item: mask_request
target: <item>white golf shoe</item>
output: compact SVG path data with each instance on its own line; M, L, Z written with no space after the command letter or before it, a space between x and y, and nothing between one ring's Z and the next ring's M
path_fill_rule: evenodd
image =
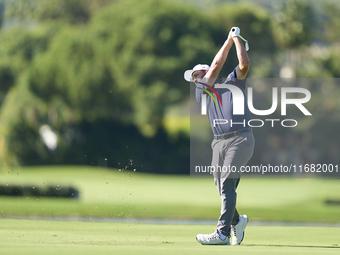
M196 240L200 243L204 245L230 245L229 237L227 236L220 235L217 230L213 233L209 234L199 234L196 236ZM225 239L223 241L221 238L225 237Z
M232 238L231 244L234 245L240 245L244 237L244 234L245 228L248 222L248 218L247 215L240 215L239 218L239 222L235 225L231 225L231 240Z

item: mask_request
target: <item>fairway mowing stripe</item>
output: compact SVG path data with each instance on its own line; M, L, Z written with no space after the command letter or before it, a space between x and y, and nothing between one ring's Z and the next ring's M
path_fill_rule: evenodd
M193 225L215 225L217 221L184 220L160 219L131 219L113 218L109 218L75 217L59 217L37 216L0 216L0 218L19 219L47 220L58 221L68 221L101 222L107 222L130 223L135 223L158 224ZM340 223L336 223L332 224L328 223L314 223L292 222L263 222L253 221L255 222L250 221L247 225L260 226L303 226L326 227L340 227Z

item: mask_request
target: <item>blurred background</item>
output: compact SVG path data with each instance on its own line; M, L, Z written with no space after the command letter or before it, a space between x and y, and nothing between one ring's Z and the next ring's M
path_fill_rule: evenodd
M181 174L189 174L190 142L190 111L189 106L190 88L183 78L183 72L198 63L209 63L226 38L231 27L238 26L250 45L249 55L251 62L249 78L340 78L340 5L338 1L281 1L259 0L255 1L133 0L0 0L0 167L4 173L14 167L35 165L90 165L142 172ZM258 139L252 163L264 162L278 163L280 159L272 161L275 154L289 159L288 153L293 146L305 163L337 163L340 155L338 128L340 124L339 103L340 87L333 86L325 100L316 100L309 107L310 111L317 113L311 122L305 123L299 130L283 133L283 129L276 129L269 134L265 127L260 129L256 135L264 139ZM221 75L226 76L237 64L235 51L231 51ZM318 130L318 136L309 135L308 130ZM316 87L313 97L319 98L320 89Z
M209 63L224 42L232 25L240 27L242 35L249 41L251 66L249 74L250 81L277 78L320 78L332 81L324 87L317 83L308 87L313 97L307 108L314 115L306 120L294 114L299 123L298 128L290 129L264 127L254 130L256 141L255 153L249 165L267 164L306 163L339 164L340 89L336 81L340 74L340 5L338 1L288 1L147 0L0 0L0 217L7 217L82 217L200 219L214 220L219 217L220 199L210 178L190 178L190 85L183 78L183 72L198 63ZM340 188L338 179L243 178L238 193L238 210L246 213L255 221L339 222ZM225 77L238 64L234 47L220 75ZM271 93L262 93L258 89L261 110L271 106ZM209 141L212 133L208 130L200 135Z

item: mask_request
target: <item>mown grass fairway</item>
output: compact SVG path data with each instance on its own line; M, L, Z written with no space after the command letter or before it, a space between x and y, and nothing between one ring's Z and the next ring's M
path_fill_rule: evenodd
M55 167L38 167L24 168L0 173L0 184L7 185L29 185L36 187L50 184L75 186L80 192L80 199L60 199L29 197L0 197L0 216L12 215L85 217L151 218L216 220L219 215L220 205L220 200L212 179L198 179L187 176L178 176L156 175L94 167L76 167L59 166ZM248 214L252 221L321 222L340 223L340 206L325 203L327 199L340 200L340 180L332 179L253 179L242 178L238 190L238 206L239 212Z
M246 237L241 246L202 246L196 242L195 237L197 233L210 233L214 231L215 225L185 225L103 222L63 221L5 218L14 216L25 217L89 217L163 219L216 220L219 215L220 201L212 179L194 179L187 176L176 176L156 175L99 168L57 166L59 167L40 167L24 168L0 173L0 185L30 185L34 187L49 185L68 185L76 187L80 192L80 199L60 199L33 197L0 197L0 254L11 255L80 254L84 255L103 254L187 254L321 254L339 254L340 227L266 226L249 225L246 230ZM326 199L340 200L340 180L330 179L251 179L243 178L238 189L238 208L240 212L248 214L251 222L262 221L317 222L340 223L340 206L325 204Z
M66 221L27 220L19 219L0 219L0 230L1 236L0 240L1 254L12 255L22 254L31 255L61 254L65 255L74 254L90 255L97 254L136 254L140 255L147 254L183 254L187 255L206 254L236 254L240 255L249 254L339 254L340 250L340 228L331 227L253 226L248 226L246 230L246 236L241 246L204 246L196 242L195 235L204 232L208 233L214 230L214 225L163 225L153 224L90 222Z

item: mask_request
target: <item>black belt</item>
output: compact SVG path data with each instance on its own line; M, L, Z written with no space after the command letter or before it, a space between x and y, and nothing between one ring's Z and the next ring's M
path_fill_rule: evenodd
M221 135L214 135L214 139L218 140L227 139L237 135L239 135L243 133L252 132L252 130L249 126L249 128L240 129L235 131L226 133Z

